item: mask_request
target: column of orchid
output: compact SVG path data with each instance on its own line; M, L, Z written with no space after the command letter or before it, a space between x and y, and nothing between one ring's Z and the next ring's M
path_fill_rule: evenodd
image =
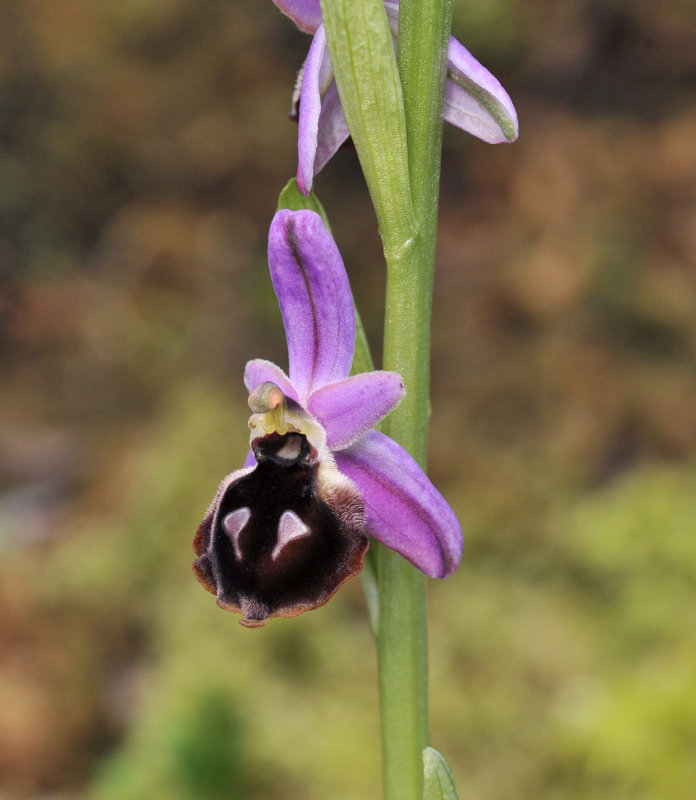
M222 607L242 614L242 624L261 627L272 616L292 616L323 604L345 581L362 570L369 539L373 540L364 586L378 651L383 742L384 797L389 800L456 797L451 775L442 757L428 745L425 576L444 578L457 567L462 547L461 530L453 512L425 474L429 381L430 318L443 118L490 143L515 140L518 121L511 100L495 78L450 34L452 0L276 0L275 5L313 37L294 97L298 126L298 177L283 191L269 237L269 264L288 340L289 371L261 359L248 362L244 379L250 394L250 451L244 466L225 477L196 535L194 572ZM350 134L353 139L376 213L386 264L386 297L383 371L374 371L353 303L347 276L320 203L312 193L313 179Z

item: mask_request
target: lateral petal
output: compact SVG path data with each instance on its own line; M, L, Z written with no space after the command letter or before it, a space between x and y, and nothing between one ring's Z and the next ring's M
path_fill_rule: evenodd
M276 384L284 395L298 401L297 391L288 377L283 370L272 362L262 359L253 359L246 363L244 374L244 382L247 389L250 393L258 386L262 383L268 381Z
M508 94L497 79L481 64L472 55L458 40L450 36L448 52L447 81L445 90L444 109L444 120L489 143L513 142L518 136L519 132L517 113Z
M338 467L358 486L365 504L366 527L369 534L388 547L398 552L430 577L445 578L454 571L460 560L463 542L461 528L453 511L414 459L399 445L387 436L376 431L369 431L352 446L335 454Z
M349 446L395 408L401 400L404 394L403 384L400 375L394 372L375 371L352 376L319 388L311 394L308 400L307 409L325 428L327 436L327 443L331 450L340 450Z
M279 302L288 344L290 380L296 389L298 402L304 406L313 389L346 377L350 373L355 341L355 319L349 282L338 248L317 213L308 210L292 211L284 209L276 213L269 232L268 258L272 281Z

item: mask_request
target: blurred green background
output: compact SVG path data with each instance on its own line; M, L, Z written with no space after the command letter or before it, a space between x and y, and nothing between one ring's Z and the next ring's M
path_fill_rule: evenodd
M241 464L246 451L246 395L241 378L246 359L262 356L285 364L285 343L265 261L266 234L279 190L295 172L295 128L287 119L291 89L309 41L266 0L5 0L0 6L0 792L1 800L230 800L359 800L380 797L380 766L375 661L359 584L353 580L322 610L247 631L192 579L190 539L222 475ZM462 566L452 578L429 586L432 742L451 762L462 800L692 800L696 779L696 9L693 0L480 0L456 4L454 32L504 83L520 112L521 138L515 145L490 147L455 130L446 129L435 316L430 474L459 514L467 538ZM354 152L344 148L318 178L316 188L328 211L375 353L379 353L384 274L379 239Z

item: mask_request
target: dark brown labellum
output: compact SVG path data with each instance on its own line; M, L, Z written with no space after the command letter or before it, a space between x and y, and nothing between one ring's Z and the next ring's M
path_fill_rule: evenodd
M346 580L360 571L368 542L364 529L364 513L362 501L354 486L333 467L323 471L316 454L304 435L292 432L284 435L273 433L254 440L253 447L258 463L253 470L224 481L196 536L193 547L199 557L194 563L194 572L202 584L215 595L221 607L242 613L244 626L259 626L272 616L292 616L324 604Z

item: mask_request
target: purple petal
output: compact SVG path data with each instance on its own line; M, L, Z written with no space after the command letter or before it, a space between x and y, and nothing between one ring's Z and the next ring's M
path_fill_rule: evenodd
M301 30L310 33L314 33L321 23L321 17L320 0L274 0L275 5L287 16L291 18Z
M355 344L355 319L349 283L338 248L317 214L310 210L291 211L284 208L275 215L269 233L268 257L271 276L281 310L288 343L290 380L297 391L297 399L303 406L312 391L332 382L345 378L350 372Z
M429 576L443 578L452 573L458 564L463 545L461 529L453 511L416 462L402 447L388 437L376 431L370 431L351 447L335 454L338 468L355 482L362 494L365 505L368 533L390 548L398 552Z
M263 382L269 381L276 384L284 394L294 400L298 401L298 395L295 388L283 370L271 362L263 359L255 359L248 362L245 367L244 378L244 382L247 389L250 393Z
M511 142L517 138L519 131L516 111L509 96L496 78L470 54L468 50L454 37L450 37L448 53L448 78L445 91L444 119L456 126L489 143Z
M317 148L319 123L322 99L322 78L326 79L326 71L332 71L326 43L325 31L322 24L314 36L303 67L299 99L298 132L298 162L297 179L299 188L306 195L311 189L314 173L314 165Z
M399 5L398 0L390 2L385 0L385 9L390 27L394 36L396 36L398 29Z
M314 163L314 175L318 174L325 165L348 138L350 133L344 114L337 87L334 80L328 87L322 101L318 130L317 150Z
M306 195L311 191L314 175L318 173L348 137L349 132L333 77L333 72L326 44L325 30L322 24L314 37L303 69L299 99L298 132L298 162L297 179L300 190Z
M327 443L332 450L344 449L353 443L364 433L394 409L403 397L404 392L401 376L395 372L377 371L356 375L325 386L312 393L308 400L308 410L316 417L327 431Z

